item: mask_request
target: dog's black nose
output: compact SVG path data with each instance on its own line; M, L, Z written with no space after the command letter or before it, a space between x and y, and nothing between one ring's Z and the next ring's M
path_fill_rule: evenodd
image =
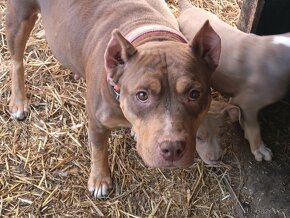
M161 155L165 160L170 161L176 161L180 159L183 156L185 148L185 142L183 141L165 141L161 143L159 147L160 147L160 151Z

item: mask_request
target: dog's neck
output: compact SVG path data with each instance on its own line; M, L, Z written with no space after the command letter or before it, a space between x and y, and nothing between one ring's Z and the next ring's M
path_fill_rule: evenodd
M127 40L133 44L142 44L141 42L151 41L152 37L156 38L156 39L161 41L166 40L170 40L179 41L183 43L187 43L187 39L179 32L169 27L161 25L145 25L138 27L126 34L125 37Z

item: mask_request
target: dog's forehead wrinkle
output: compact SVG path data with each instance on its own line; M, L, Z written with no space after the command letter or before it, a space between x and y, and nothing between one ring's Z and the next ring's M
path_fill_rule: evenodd
M157 48L156 49L156 50L150 52L144 51L139 55L136 65L139 66L141 66L146 72L146 70L150 72L156 72L161 71L163 74L166 73L167 67L166 58L166 54L161 50Z
M159 69L167 70L163 72L166 73L171 71L171 70L175 72L178 71L186 71L188 70L184 68L187 68L189 64L190 65L192 61L192 56L191 58L189 54L186 54L189 52L180 51L180 49L176 49L174 53L172 52L173 47L170 51L168 48L164 47L157 47L149 51L144 51L143 54L148 61L149 59L151 63L156 66L156 65L161 68Z
M171 109L171 102L172 94L172 90L168 74L165 75L163 81L164 79L163 89L165 89L165 87L168 91L164 93L164 99L165 105L164 105L166 112L170 113Z

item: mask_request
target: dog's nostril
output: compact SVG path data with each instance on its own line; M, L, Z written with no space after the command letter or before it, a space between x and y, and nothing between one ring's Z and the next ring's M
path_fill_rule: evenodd
M181 141L172 142L168 141L164 141L166 142L162 142L160 145L161 156L166 160L171 161L175 161L179 160L182 156L184 152L185 148L185 142Z

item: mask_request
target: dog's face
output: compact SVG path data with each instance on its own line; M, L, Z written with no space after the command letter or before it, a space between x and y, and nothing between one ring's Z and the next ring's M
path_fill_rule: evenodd
M207 111L210 100L210 92L207 78L205 76L206 72L196 68L195 62L190 54L190 49L185 43L183 48L178 48L175 43L149 43L151 44L140 48L138 54L128 62L126 71L119 81L121 90L120 105L125 116L131 124L137 138L137 151L146 163L151 166L166 167L179 166L186 166L192 163L195 146L195 134L201 119ZM171 50L175 50L174 54Z
M197 132L196 145L196 149L199 155L204 162L208 164L217 164L220 160L222 155L223 149L220 143L221 136L225 133L225 128L229 122L237 122L240 118L240 111L239 107L230 104L225 102L212 101L209 111L205 117L202 121L199 127Z
M120 106L126 119L130 122L136 135L137 143L137 151L147 165L154 167L185 167L192 164L194 156L197 129L202 119L208 111L209 105L211 100L209 82L210 76L217 64L216 61L219 57L220 42L217 38L213 39L218 43L207 47L210 43L198 42L199 38L190 45L184 43L172 42L149 42L136 48L128 42L117 32L115 32L110 42L105 55L106 68L108 73L108 79L113 83L118 83L120 90ZM122 46L118 45L121 49L117 53L110 45L116 45L118 40L124 43ZM212 30L212 35L216 34ZM216 53L218 57L214 57Z

